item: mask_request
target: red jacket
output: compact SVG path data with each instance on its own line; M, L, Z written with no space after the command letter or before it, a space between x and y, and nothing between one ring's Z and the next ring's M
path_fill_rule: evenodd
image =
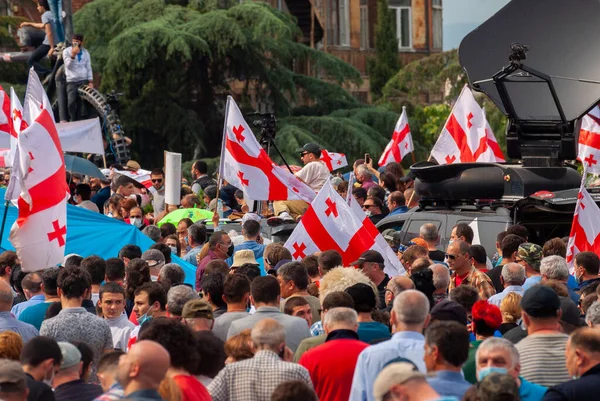
M358 340L358 335L352 330L335 330L328 335L325 343L304 353L298 362L308 370L317 395L320 401L336 401L349 399L354 372L359 354L370 345Z

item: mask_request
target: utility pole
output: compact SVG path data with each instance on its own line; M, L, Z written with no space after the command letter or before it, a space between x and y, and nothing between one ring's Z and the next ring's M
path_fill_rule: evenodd
M62 0L63 5L63 9L66 15L64 20L65 40L70 43L72 39L73 33L72 4L72 0Z

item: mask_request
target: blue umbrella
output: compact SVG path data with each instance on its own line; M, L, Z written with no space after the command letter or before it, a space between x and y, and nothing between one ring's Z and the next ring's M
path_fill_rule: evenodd
M67 154L64 154L65 166L66 170L73 173L77 173L88 176L98 178L104 179L105 177L95 164L83 158Z

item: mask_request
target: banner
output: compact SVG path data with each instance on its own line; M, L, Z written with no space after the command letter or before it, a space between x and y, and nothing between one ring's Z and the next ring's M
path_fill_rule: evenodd
M165 204L172 205L179 205L181 197L181 165L182 155L179 153L175 153L166 151L164 152L165 162Z

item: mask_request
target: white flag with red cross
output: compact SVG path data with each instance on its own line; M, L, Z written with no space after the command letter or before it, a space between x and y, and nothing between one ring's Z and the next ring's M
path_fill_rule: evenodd
M382 254L386 260L384 271L390 276L397 276L404 272L397 258L393 261L387 258L388 253L382 244L391 249L379 232L362 211L364 218L359 217L340 195L333 188L329 180L319 192L286 242L285 247L291 251L293 260L300 260L318 251L335 250L341 254L345 267L357 260L364 251L375 250Z
M2 133L10 135L11 131L11 114L10 99L8 95L0 84L0 134Z
M445 164L483 162L504 162L505 159L486 118L485 113L476 101L469 87L465 85L454 106L438 139L431 152L431 156L435 158L439 165Z
M235 101L229 96L228 98L220 165L220 177L247 194L250 199L257 200L303 200L310 203L316 195L312 189L293 174L273 162L259 143L243 117Z
M600 174L600 166L598 162L600 159L600 107L596 105L589 113L582 117L582 121L578 141L578 160L583 163L584 167L588 173L596 174Z
M146 170L142 169L138 169L137 171L123 170L115 170L114 169L115 173L123 175L128 177L144 186L149 191L153 194L157 193L157 192L152 183L151 178L151 171Z
M31 68L29 76L25 104L25 119L30 125L18 135L18 146L12 171L20 184L20 193L18 197L18 218L11 230L10 241L16 250L24 272L29 272L44 269L61 263L64 257L67 234L66 207L69 195L63 154L50 104L36 73Z
M571 273L573 273L573 259L579 252L590 251L600 255L600 209L585 187L585 183L588 171L584 170L582 182L578 195L578 198L574 213L572 225L567 248L566 260L570 267Z
M328 166L329 171L333 171L340 168L346 167L348 164L347 160L346 155L342 153L338 153L330 152L324 149L321 152L320 160L324 162Z
M378 165L380 166L384 166L391 162L395 162L400 163L404 157L414 151L414 146L406 112L406 107L403 107L403 110L395 126L391 141L389 142L379 160Z

